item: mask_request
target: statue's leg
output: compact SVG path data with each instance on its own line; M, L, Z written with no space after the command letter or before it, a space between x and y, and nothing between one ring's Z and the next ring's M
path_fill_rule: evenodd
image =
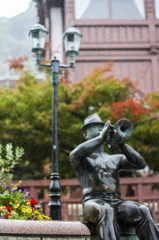
M111 205L102 200L97 199L93 199L91 200L87 200L84 204L84 220L90 221L91 222L95 224L97 229L98 237L99 240L120 240L119 227L116 220L116 217L114 209Z
M136 203L138 202L128 201L122 201L116 208L117 217L118 221L122 222L130 225L135 227L136 233L140 240L159 240L159 231L154 221L151 213L149 208L146 206L142 204Z

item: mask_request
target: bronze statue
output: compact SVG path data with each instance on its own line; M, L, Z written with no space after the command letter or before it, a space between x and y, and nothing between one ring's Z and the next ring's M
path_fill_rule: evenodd
M122 137L118 136L115 140L115 144L119 146L123 154L118 154L110 155L104 152L103 144L106 142L111 145L115 132L111 130L112 126L108 120L105 125L96 113L85 119L85 123L81 130L87 140L87 141L76 147L70 154L70 160L82 188L83 199L84 219L91 222L96 225L99 240L120 240L119 227L119 223L135 227L136 233L140 240L159 240L159 232L148 207L137 202L131 201L123 201L120 196L119 179L118 172L124 170L129 171L143 169L146 165L145 161L141 155L129 146L125 144Z

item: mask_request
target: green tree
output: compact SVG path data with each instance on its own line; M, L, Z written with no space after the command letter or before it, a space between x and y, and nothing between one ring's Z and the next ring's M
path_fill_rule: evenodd
M105 123L109 118L113 126L119 118L125 117L129 119L133 122L134 130L132 136L125 141L141 153L145 158L151 170L159 170L159 162L158 160L159 152L158 148L159 144L159 136L157 111L159 111L159 94L155 93L144 96L140 94L136 87L127 79L117 80L111 73L112 63L105 63L103 67L98 66L89 74L77 84L67 85L63 77L58 87L58 126L59 148L59 170L61 178L67 178L75 177L73 169L70 164L69 159L69 152L79 144L85 140L80 131L85 118L89 115L97 112ZM4 87L0 89L0 129L1 127L0 141L3 145L11 141L14 146L22 146L25 150L25 154L23 158L23 166L20 166L18 174L18 169L15 177L20 178L39 178L43 177L43 166L48 158L51 163L52 135L52 88L49 73L46 81L39 83L35 77L28 72L24 72L21 78L14 89L9 89ZM115 148L106 150L110 152L116 152ZM28 175L26 172L28 167Z

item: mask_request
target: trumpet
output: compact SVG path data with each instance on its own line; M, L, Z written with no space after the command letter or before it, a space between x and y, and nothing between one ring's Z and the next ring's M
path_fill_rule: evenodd
M131 135L133 131L133 126L130 120L126 119L127 118L123 118L118 120L115 126L111 125L110 125L108 134L105 142L108 146L109 148L114 145L118 145L120 142L124 141L124 139L130 136L131 136Z

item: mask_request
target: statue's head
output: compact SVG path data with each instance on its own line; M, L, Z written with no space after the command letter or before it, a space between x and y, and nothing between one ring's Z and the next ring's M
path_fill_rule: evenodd
M84 121L84 125L81 129L81 133L82 132L86 139L91 139L99 135L101 130L103 129L104 123L98 115L99 114L95 113L87 117Z

